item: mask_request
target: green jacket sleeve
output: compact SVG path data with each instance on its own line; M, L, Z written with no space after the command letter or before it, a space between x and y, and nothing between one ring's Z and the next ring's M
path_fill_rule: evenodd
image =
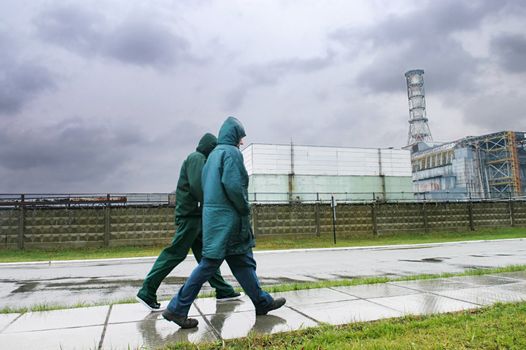
M201 182L201 178L202 170L206 160L205 156L195 156L187 160L188 161L186 165L187 177L189 185L189 190L192 196L198 201L202 203L203 199L203 192Z
M225 155L223 163L223 170L221 180L227 196L233 204L240 216L249 216L250 210L249 204L245 195L245 190L243 186L243 174L241 168L242 164L236 164L235 160L230 155Z

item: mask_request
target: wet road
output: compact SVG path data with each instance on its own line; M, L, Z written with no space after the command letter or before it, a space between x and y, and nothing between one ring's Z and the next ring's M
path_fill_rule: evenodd
M427 273L460 272L470 268L481 267L495 267L520 264L526 264L526 239L511 239L509 240L466 242L359 248L322 249L262 252L255 252L258 268L258 274L263 284L285 283L297 281L307 281L326 280L370 276L398 276ZM126 259L17 264L0 264L0 307L10 307L33 306L37 304L68 304L109 302L133 297L156 258L138 258ZM161 286L158 292L159 299L165 299L177 290L196 264L191 255L173 271ZM220 267L226 279L237 285L227 265Z

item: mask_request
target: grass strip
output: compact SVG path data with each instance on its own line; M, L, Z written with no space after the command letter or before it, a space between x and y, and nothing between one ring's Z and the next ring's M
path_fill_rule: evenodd
M371 284L415 280L420 280L444 278L462 276L471 276L492 274L522 271L526 271L526 265L511 265L505 267L482 269L470 269L463 272L455 273L427 274L422 274L398 277L368 277L349 279L319 281L315 282L300 282L287 284L271 285L262 286L267 292L272 293L311 289ZM5 307L0 309L0 314L15 313L22 313L36 311L45 311L107 305L114 304L125 304L137 302L135 298L127 298L114 301L103 301L95 303L80 303L72 305L59 305L39 304L34 306L17 308ZM199 293L199 298L215 297L215 292ZM241 291L240 287L235 289Z
M372 233L361 236L353 236L348 233L338 231L337 243L334 245L332 235L317 236L313 235L289 235L285 236L265 235L258 236L256 250L271 250L346 247L358 247L386 245L451 242L460 241L505 239L516 238L526 238L526 228L487 228L474 231L441 231L425 233L421 232L402 232L394 234L383 234L375 237ZM91 248L87 247L77 248L63 248L51 250L35 249L18 250L14 249L0 249L0 262L52 261L59 260L98 259L157 256L165 246L143 247L127 246L123 247L109 247ZM169 238L165 244L169 244Z
M251 333L248 337L212 343L202 343L198 345L187 343L170 344L164 347L165 350L196 349L206 350L229 349L300 349L304 350L315 349L476 349L526 349L526 302L506 304L496 304L483 308L453 313L424 316L408 316L400 318L386 319L370 322L361 322L338 326L327 325L296 331L271 335L258 335Z

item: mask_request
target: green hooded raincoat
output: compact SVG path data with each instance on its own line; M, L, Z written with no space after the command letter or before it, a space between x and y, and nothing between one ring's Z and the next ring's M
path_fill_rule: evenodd
M250 222L250 209L248 201L248 175L243 160L242 154L238 147L239 142L245 135L244 128L236 118L230 117L223 123L219 133L218 145L210 155L203 169L202 182L204 194L203 211L203 256L212 259L222 259L230 255L244 254L250 251L255 244Z
M201 209L198 204L203 202L203 191L201 185L201 178L202 170L208 156L217 144L217 137L207 132L200 140L195 152L191 153L182 164L180 174L177 185L176 196L176 207L175 211L176 217L197 217L201 216Z

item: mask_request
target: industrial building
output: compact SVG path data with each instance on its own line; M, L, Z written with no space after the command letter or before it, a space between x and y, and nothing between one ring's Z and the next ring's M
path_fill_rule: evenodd
M339 147L267 144L250 144L242 151L246 168L249 176L249 196L251 201L305 201L328 200L333 194L338 201L388 200L413 199L411 174L410 151L398 149L379 149Z
M412 70L405 73L409 106L409 131L406 149L411 150L411 158L414 198L437 199L470 199L508 198L522 196L526 189L526 151L525 132L505 131L479 136L466 137L456 141L444 143L433 142L426 113L424 82L423 78L424 70Z
M340 201L349 201L434 199L441 200L506 198L522 196L526 190L526 132L505 131L479 136L466 137L456 141L443 143L434 142L428 125L423 70L417 69L405 73L409 106L409 130L406 148L394 149L311 146L288 144L251 144L242 151L249 178L249 200L257 202L283 202L328 200L333 196Z
M526 145L525 132L503 131L501 132L473 137L469 137L435 146L430 146L423 142L413 145L411 157L414 189L416 197L439 198L479 198L483 199L496 198L505 198L522 196L526 190Z

